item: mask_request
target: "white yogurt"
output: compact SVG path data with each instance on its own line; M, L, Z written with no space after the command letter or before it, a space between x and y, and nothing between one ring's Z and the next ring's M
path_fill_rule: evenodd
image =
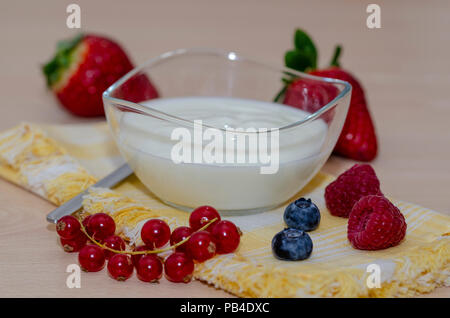
M157 196L167 202L183 207L194 208L201 205L211 205L222 211L233 210L258 210L276 206L284 202L297 193L314 175L326 159L328 152L323 150L327 132L327 124L320 119L305 125L279 130L279 162L278 171L274 174L261 174L262 162L238 164L234 162L212 163L174 163L170 153L178 140L170 140L172 130L184 126L154 117L127 112L122 113L118 123L120 127L117 140L120 150L143 183ZM182 97L150 100L144 105L189 121L202 120L202 124L221 129L229 127L238 128L280 128L303 119L310 114L298 109L273 103L234 98L218 97ZM237 151L244 151L248 157L252 151L251 147L237 148ZM228 149L224 145L224 153Z

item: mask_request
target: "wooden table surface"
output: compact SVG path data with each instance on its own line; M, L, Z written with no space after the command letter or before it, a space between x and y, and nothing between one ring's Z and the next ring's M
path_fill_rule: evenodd
M120 41L137 64L168 50L184 47L217 47L235 50L246 56L281 65L285 50L291 47L293 30L298 27L308 30L318 44L320 65L326 65L337 42L344 46L342 65L357 75L365 88L379 137L380 154L373 164L381 180L383 193L450 214L450 125L450 66L448 33L450 29L450 1L376 1L381 7L382 29L367 29L366 24L366 7L371 1L290 1L239 0L205 1L75 1L81 6L82 30L110 35ZM62 252L57 243L54 227L46 223L45 216L54 206L0 179L0 296L7 297L221 297L230 295L198 282L187 285L172 284L164 280L158 285L145 285L134 278L124 284L105 277L105 273L82 274L81 290L66 288L66 265L76 262L76 257ZM0 131L23 121L54 123L74 123L87 121L73 117L60 108L46 89L40 66L52 55L56 41L77 32L66 27L66 6L73 1L10 1L0 3L0 94L1 98ZM323 169L337 175L354 162L333 156ZM450 297L450 288L440 288L430 296Z

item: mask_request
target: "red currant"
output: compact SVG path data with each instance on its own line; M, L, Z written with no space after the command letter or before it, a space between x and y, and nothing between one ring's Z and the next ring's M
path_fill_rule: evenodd
M131 256L133 264L134 264L136 267L139 261L145 254L136 254ZM150 247L145 245L141 245L139 246L135 247L134 246L133 251L145 251L154 250Z
M170 237L170 229L168 225L163 221L159 219L153 219L146 222L142 228L141 233L141 238L145 245L158 248L163 246L169 241Z
M70 215L66 215L59 219L56 225L56 230L59 236L64 239L69 240L73 239L82 234L81 229L81 227L79 221L74 217Z
M71 253L73 252L77 252L86 245L87 238L82 232L80 235L73 239L69 240L60 237L60 241L63 248L65 252Z
M95 272L99 271L104 267L105 263L105 256L102 249L96 245L85 245L80 251L78 257L79 263L81 267L84 271L91 272Z
M134 267L130 256L123 254L115 254L109 259L107 267L109 273L111 277L119 281L124 281L131 277Z
M120 237L116 235L112 235L112 236L107 237L103 242L104 245L115 250L119 250L121 251L125 250L126 245L125 244L124 240ZM106 249L105 248L104 252L106 259L108 259L114 255L115 253Z
M187 243L187 250L189 255L195 260L199 262L203 262L211 258L215 255L216 245L211 234L206 231L201 231L193 234Z
M174 245L192 235L193 231L190 227L184 226L182 226L177 228L172 232L170 240L170 245ZM187 242L184 243L176 247L175 251L180 252L186 252L187 248Z
M142 281L147 282L155 282L159 280L162 276L163 268L163 264L161 260L158 256L154 255L144 255L139 261L136 266L137 277Z
M111 216L105 213L96 213L90 217L88 224L89 233L92 233L93 238L96 240L102 241L109 236L114 235L116 227L114 221Z
M182 282L187 283L191 281L194 268L194 263L192 259L186 254L181 252L175 252L168 256L165 261L164 264L165 277L170 281L175 282Z
M231 253L235 251L239 245L240 241L241 232L237 226L233 223L229 221L223 220L215 224L211 232L215 240L217 248L217 254L224 254Z
M215 218L217 218L217 220L209 226L206 230L210 231L210 230L214 224L221 220L220 216L216 209L210 206L201 206L197 208L192 212L191 213L189 219L189 224L191 228L195 231L206 225L207 223Z

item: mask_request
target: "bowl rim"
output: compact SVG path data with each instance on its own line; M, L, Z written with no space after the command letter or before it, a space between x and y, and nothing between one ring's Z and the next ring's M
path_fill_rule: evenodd
M188 54L210 54L225 58L231 61L249 62L278 72L319 81L344 85L343 90L332 100L313 113L298 121L276 128L280 131L307 124L320 116L335 105L346 96L351 93L352 87L350 83L342 80L332 78L316 76L285 67L279 67L254 59L245 57L239 54L235 51L213 48L196 47L194 48L182 48L168 51L157 56L149 59L145 62L135 67L115 82L102 93L105 109L106 107L105 100L123 107L137 113L154 117L158 115L160 119L178 123L184 126L187 125L190 127L196 125L193 120L185 119L169 113L164 112L142 104L129 101L124 99L113 97L111 95L117 88L128 80L133 76L151 65L156 64L168 59ZM212 128L225 131L226 129L202 124L203 127Z

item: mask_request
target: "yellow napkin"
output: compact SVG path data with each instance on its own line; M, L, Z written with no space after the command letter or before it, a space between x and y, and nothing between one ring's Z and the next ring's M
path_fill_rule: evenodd
M231 217L226 218L237 224L243 232L239 249L233 254L219 256L196 266L194 277L241 297L400 297L429 292L438 286L450 286L450 217L410 203L393 200L405 216L408 227L405 240L398 246L380 251L361 251L352 248L346 237L347 219L331 216L325 206L323 195L324 187L335 178L320 172L296 197L303 196L312 199L321 210L322 217L320 228L310 233L314 246L312 255L308 260L296 262L277 261L272 255L270 243L274 234L283 229L283 207L262 214ZM57 204L64 202L119 166L123 161L110 137L105 124L64 126L38 126L22 124L0 134L0 176L20 185ZM147 219L157 216L165 219L171 227L187 224L188 217L186 213L165 205L148 191L134 175L112 190L95 188L85 197L83 207L88 213L103 212L109 213L117 222L119 234L132 243L138 241L140 228ZM380 270L380 286L373 285L376 281L373 276L377 271L372 264Z

